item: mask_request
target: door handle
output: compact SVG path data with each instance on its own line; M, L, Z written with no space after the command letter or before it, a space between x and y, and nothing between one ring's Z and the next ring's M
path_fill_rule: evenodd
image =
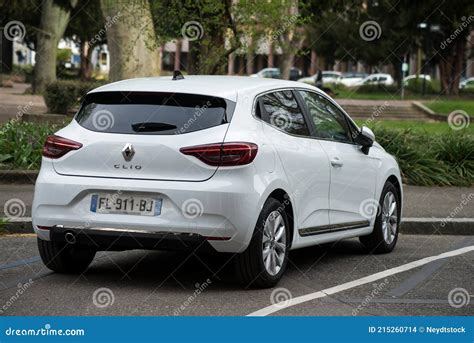
M341 167L343 166L343 162L337 157L334 158L330 161L332 166L335 167Z

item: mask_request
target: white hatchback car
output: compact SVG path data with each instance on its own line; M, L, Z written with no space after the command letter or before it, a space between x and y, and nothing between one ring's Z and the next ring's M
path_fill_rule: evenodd
M58 272L82 272L87 269L97 251L135 249L190 249L234 253L236 266L243 282L259 287L271 287L279 281L286 267L289 250L358 236L370 252L389 253L397 242L402 204L402 183L397 162L374 139L373 133L364 126L360 130L339 105L315 87L296 82L246 77L205 76L172 77L132 79L106 85L89 92L73 121L54 135L48 137L44 146L42 164L36 184L33 207L33 226L37 234L40 254L47 267Z

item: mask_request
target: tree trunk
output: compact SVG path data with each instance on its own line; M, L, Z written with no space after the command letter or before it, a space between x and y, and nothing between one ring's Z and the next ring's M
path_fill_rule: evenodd
M109 81L116 81L129 78L159 75L160 71L161 59L160 52L156 43L156 37L149 2L145 0L127 1L121 0L117 1L113 0L101 0L101 6L104 17L116 17L119 19L107 29L107 35L108 47L110 54L110 62Z
M304 38L299 29L291 19L295 18L299 15L298 10L298 4L299 0L292 0L291 5L288 9L288 13L289 15L287 23L288 27L286 27L284 33L280 35L280 39L279 44L282 50L281 61L280 60L281 78L288 80L290 76L290 70L294 63L296 52L301 49L304 42Z
M253 74L254 66L254 46L253 41L251 36L249 39L250 40L248 46L247 45L246 62L246 72L248 75Z
M228 70L227 74L229 75L233 75L234 74L235 62L235 54L233 53L228 56Z
M55 4L53 0L43 0L42 4L40 26L37 35L36 60L34 71L33 88L33 93L42 93L47 85L56 80L56 62L57 46L59 41L63 35L70 17L70 11ZM78 0L71 0L71 6L74 7Z
M449 94L449 84L448 69L447 62L443 59L441 59L439 65L440 76L441 88L441 92L446 95Z
M175 45L174 65L174 70L180 70L182 69L181 64L181 57L182 43L181 39L177 39Z
M281 63L280 67L281 71L281 75L282 79L289 80L291 67L293 66L295 58L295 54L286 52L281 55Z
M463 62L465 57L466 39L462 39L457 40L455 48L455 54L453 66L453 72L450 85L452 95L459 95L459 84L460 78L462 71Z
M273 42L270 42L268 46L268 66L269 68L274 67L274 47Z
M317 69L318 62L318 58L317 54L315 50L311 50L311 61L309 74L312 75L316 74L318 67Z
M92 68L91 57L93 49L87 41L81 41L80 44L80 69L79 73L81 81L88 81L91 79L92 75Z

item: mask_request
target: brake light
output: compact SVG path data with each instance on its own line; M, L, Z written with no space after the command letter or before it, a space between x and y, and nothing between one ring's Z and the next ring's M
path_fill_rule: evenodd
M255 143L235 142L230 143L219 143L181 148L180 151L184 154L193 156L205 163L212 166L236 166L245 165L251 163L257 155L258 147Z
M73 150L77 150L81 148L82 144L59 136L51 135L47 137L43 147L42 155L49 158L56 159L61 157Z

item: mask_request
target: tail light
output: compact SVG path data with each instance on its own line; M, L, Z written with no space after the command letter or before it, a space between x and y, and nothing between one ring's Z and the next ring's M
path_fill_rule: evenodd
M73 150L77 150L81 148L82 144L59 136L51 135L47 137L43 147L42 155L49 158L56 159L61 157Z
M180 151L184 154L193 156L205 163L212 166L236 166L245 165L251 163L257 155L258 147L255 143L235 142L232 143L219 143L203 145L181 148Z

